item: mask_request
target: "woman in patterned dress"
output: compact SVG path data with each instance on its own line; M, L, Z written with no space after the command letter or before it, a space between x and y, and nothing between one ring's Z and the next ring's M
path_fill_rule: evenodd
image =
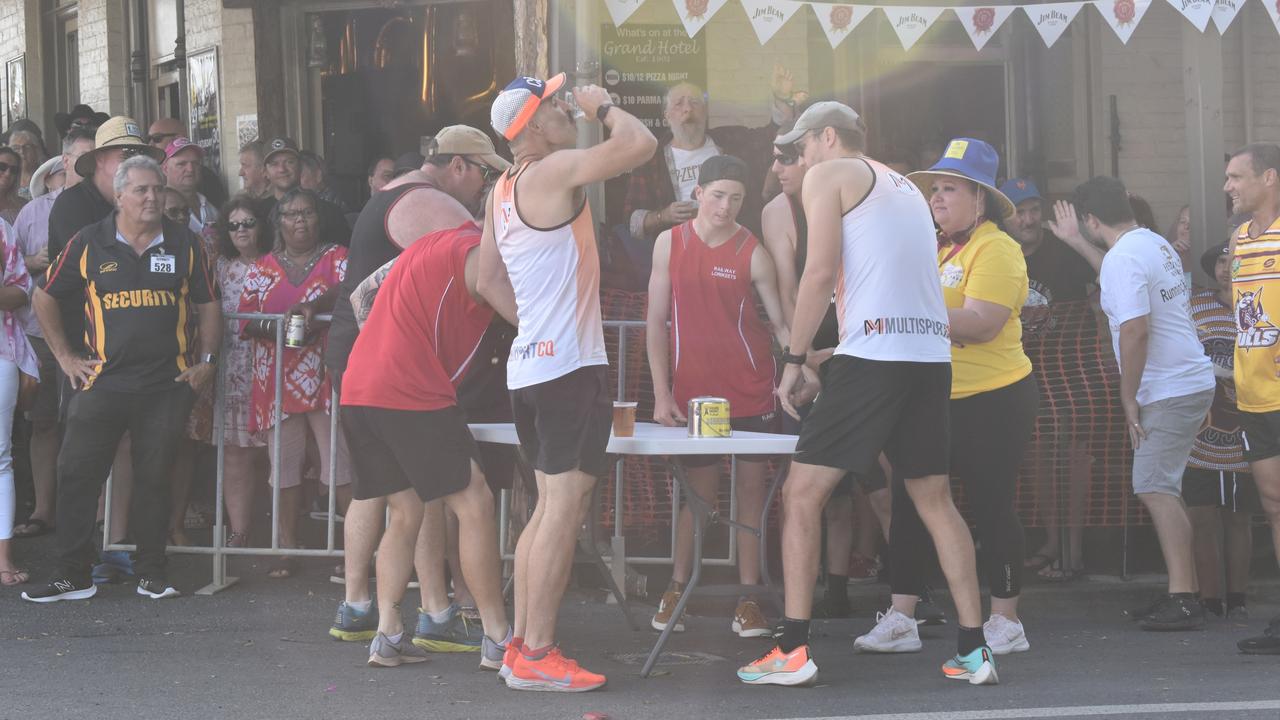
M266 443L249 431L254 343L240 335L240 320L227 319L220 362L223 370L224 493L230 531L225 543L229 547L244 547L251 524L255 457ZM228 202L223 208L216 238L215 270L222 295L223 313L233 313L239 310L245 281L257 260L271 251L274 239L264 217L260 216L255 201L244 194ZM188 437L214 445L213 422L214 400L211 387L197 399L188 428Z
M350 496L350 473L345 440L338 434L337 467L329 468L331 387L323 361L328 324L315 320L316 315L330 312L346 267L346 248L320 242L319 198L310 190L296 189L285 194L277 204L276 226L278 238L274 251L259 257L245 279L239 312L303 315L306 327L303 347L285 347L283 361L283 398L280 406L279 463L272 471L280 486L279 547L297 547L297 517L302 505L302 482L308 431L314 438L319 450L322 483L328 486L331 470L335 476L339 512L343 511ZM275 459L275 411L276 321L242 321L242 334L253 338L252 385L249 431L265 438ZM289 577L295 568L291 558L284 558L271 568L272 577Z

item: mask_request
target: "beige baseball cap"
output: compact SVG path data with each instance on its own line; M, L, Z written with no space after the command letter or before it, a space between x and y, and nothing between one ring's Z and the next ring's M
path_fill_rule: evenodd
M490 137L481 130L465 125L452 125L441 129L434 137L426 154L429 157L433 155L465 155L474 157L495 171L504 172L510 167L511 163L498 155Z
M148 144L137 121L128 116L115 116L110 118L96 130L94 150L84 153L75 164L75 170L81 177L88 178L93 175L96 165L96 156L102 151L114 148L132 148L135 154L144 154L159 162L164 161L164 151Z
M850 106L834 101L821 101L813 104L802 113L789 131L778 135L774 141L774 146L784 146L794 144L807 132L818 130L828 127L851 130L861 130L859 116Z

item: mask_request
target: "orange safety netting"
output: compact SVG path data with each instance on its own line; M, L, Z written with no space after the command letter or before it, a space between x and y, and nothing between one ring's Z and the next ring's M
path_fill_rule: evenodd
M1131 455L1119 401L1119 377L1105 321L1088 301L1055 303L1051 308L1037 308L1024 314L1024 347L1034 366L1041 392L1041 412L1020 478L1016 506L1026 526L1115 526L1140 524L1147 521L1140 505L1132 496L1130 477ZM642 543L668 537L672 510L671 482L662 459L629 457L624 460L623 505L623 534ZM620 337L625 334L625 398L639 402L637 419L652 421L653 393L642 327L609 328L604 333L610 361L611 388L615 388L622 363L619 353ZM604 290L601 307L607 320L644 320L646 293ZM612 478L603 487L603 524L611 529L614 522L614 484ZM728 483L723 483L720 493L721 513L729 511ZM957 504L964 510L963 492L957 484L954 488Z

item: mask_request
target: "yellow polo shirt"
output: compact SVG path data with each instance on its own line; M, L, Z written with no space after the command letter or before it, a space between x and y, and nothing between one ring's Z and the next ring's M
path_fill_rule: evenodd
M960 399L1008 386L1031 374L1032 366L1022 347L1022 327L1019 314L1028 296L1028 279L1025 260L1019 244L989 220L974 230L969 240L961 248L951 245L940 248L938 254L939 274L947 309L963 307L966 297L997 304L1010 309L1010 316L995 338L987 343L952 346L952 399Z

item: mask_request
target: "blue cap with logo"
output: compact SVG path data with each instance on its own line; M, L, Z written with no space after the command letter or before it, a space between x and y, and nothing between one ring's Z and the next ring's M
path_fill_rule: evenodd
M1004 193L1015 206L1019 205L1026 200L1031 199L1043 200L1043 198L1033 180L1029 178L1014 178L1008 180L1000 186L999 190Z

